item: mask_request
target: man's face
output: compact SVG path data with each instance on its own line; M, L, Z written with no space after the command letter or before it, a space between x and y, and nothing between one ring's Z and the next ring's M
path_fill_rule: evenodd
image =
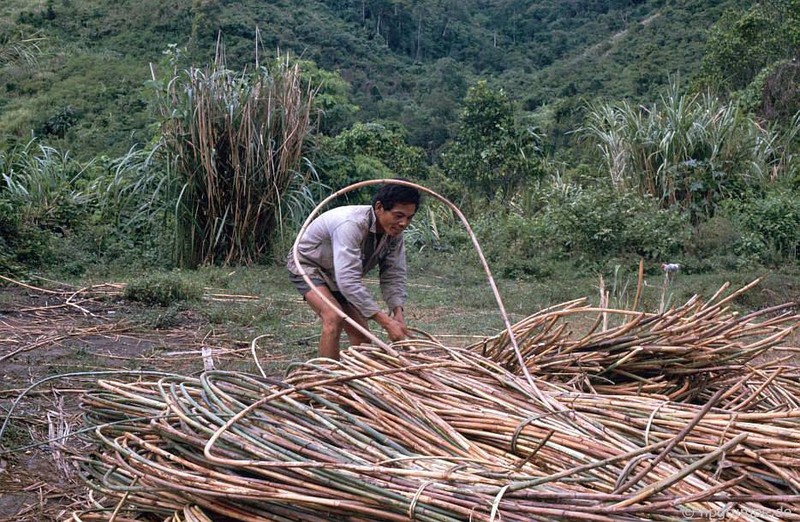
M401 234L410 223L417 210L415 204L411 203L398 203L393 206L391 210L385 210L379 200L375 205L375 212L377 219L377 224L376 228L379 233L385 233L391 236L397 236Z

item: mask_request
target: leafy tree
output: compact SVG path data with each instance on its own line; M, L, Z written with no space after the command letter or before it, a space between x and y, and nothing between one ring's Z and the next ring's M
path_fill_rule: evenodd
M315 63L309 60L297 60L304 81L317 87L313 98L313 111L317 116L317 130L326 135L334 135L350 125L359 108L348 101L349 85L344 81L339 73L326 70L321 68Z
M481 81L468 90L464 102L456 138L441 156L445 170L449 175L461 181L468 189L476 191L489 200L499 197L505 199L512 196L517 189L525 183L542 174L542 148L539 137L533 128L523 125L518 118L518 110L503 89L492 90L485 81Z
M768 0L756 4L743 13L736 11L728 11L712 29L703 60L702 81L707 85L724 93L741 90L753 81L763 69L780 60L797 58L800 50L800 0Z
M400 120L408 131L408 139L409 143L422 147L432 156L437 155L445 143L452 137L454 124L457 120L460 107L459 102L465 97L468 87L467 75L462 66L454 59L448 57L440 59L425 68L427 72L420 75L413 89L413 102L406 105L400 116Z
M373 122L369 123L357 123L351 128L324 142L323 152L320 159L319 169L322 173L322 180L333 188L337 189L365 179L374 179L390 177L400 177L408 179L418 179L426 177L427 167L424 152L420 148L407 145L404 130L397 124Z

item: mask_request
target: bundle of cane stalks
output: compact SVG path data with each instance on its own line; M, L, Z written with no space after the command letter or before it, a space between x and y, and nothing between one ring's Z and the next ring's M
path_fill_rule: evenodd
M800 441L797 372L771 353L797 324L797 317L776 310L743 318L725 312L723 299L715 305L691 303L669 313L653 316L634 314L622 326L569 339L563 317L592 310L574 301L541 313L516 325L525 361L531 369L558 368L563 382L540 370L532 380L517 375L513 362L502 349L503 335L467 349L450 348L434 340L410 340L387 347L359 346L343 350L341 361L317 359L293 366L282 381L236 372L208 371L195 378L166 375L156 380L102 381L84 395L85 423L92 427L98 451L80 461L86 479L106 500L93 511L72 513L73 520L139 520L172 522L245 521L377 521L682 520L713 517L749 521L800 520ZM703 370L707 377L702 389L692 395L695 403L674 401L668 392L683 381L687 369ZM627 384L640 374L654 386ZM609 380L602 386L593 383L597 376Z
M798 303L789 303L741 316L730 310L729 303L761 282L758 280L724 297L729 285L725 285L706 303L696 296L680 307L658 314L592 307L583 300L576 300L543 310L513 325L512 330L526 366L530 372L544 379L568 383L578 389L605 394L657 394L678 401L694 402L708 398L720 386L728 385L732 379L749 383L766 378L788 377L794 370L769 369L750 363L779 345L797 328L800 317L795 311ZM517 354L511 349L509 333L504 332L470 347L515 373L520 372ZM584 334L573 332L574 325L588 323L592 325ZM616 318L616 327L601 329L599 325L608 323L609 316Z

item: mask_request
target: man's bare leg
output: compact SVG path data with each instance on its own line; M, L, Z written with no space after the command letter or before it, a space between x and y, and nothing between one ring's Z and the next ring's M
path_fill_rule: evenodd
M357 346L363 344L367 344L371 341L367 336L348 322L345 320L343 326L351 346ZM368 321L353 305L348 303L343 309L347 315L357 322L360 326L369 331Z
M339 341L343 327L345 323L344 319L312 289L307 292L304 297L307 302L320 318L322 323L322 329L319 346L319 356L338 360L340 350ZM338 302L328 287L323 285L316 287L338 310L342 309Z

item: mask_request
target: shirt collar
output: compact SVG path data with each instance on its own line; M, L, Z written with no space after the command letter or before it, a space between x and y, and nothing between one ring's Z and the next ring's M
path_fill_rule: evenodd
M377 234L377 229L376 225L377 221L377 217L373 206L369 206L369 232L374 233L372 234Z

